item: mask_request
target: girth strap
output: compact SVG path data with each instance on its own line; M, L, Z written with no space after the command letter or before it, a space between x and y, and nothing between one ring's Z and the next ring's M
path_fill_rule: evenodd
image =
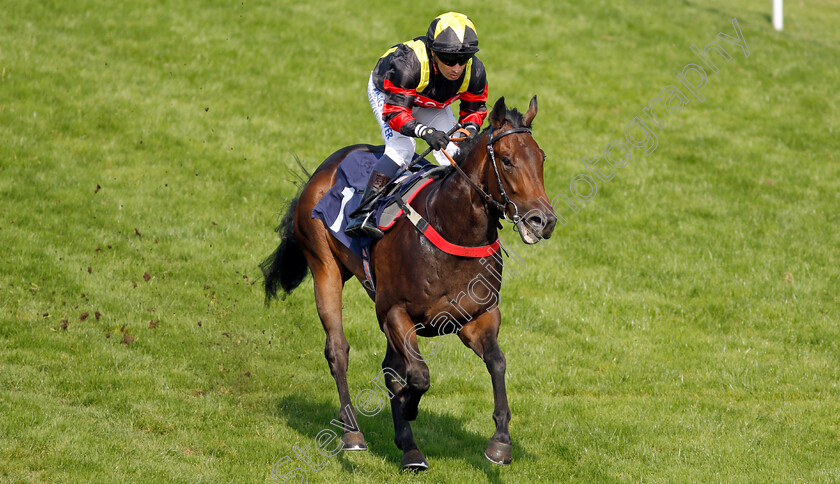
M403 200L401 196L398 196L394 199L405 215L423 236L439 249L448 254L457 256L477 258L484 257L494 254L499 251L500 245L498 239L491 244L485 246L471 247L461 246L450 242L446 240L421 216L408 204Z

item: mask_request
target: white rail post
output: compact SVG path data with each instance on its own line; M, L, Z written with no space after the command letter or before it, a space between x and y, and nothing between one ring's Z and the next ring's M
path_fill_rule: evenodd
M773 0L773 9L772 20L774 28L778 31L781 31L783 28L783 0Z

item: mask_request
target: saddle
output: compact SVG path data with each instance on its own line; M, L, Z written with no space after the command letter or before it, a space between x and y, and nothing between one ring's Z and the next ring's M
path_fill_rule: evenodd
M383 152L353 151L338 165L335 184L327 191L311 212L311 216L323 221L333 237L359 256L363 257L363 248L369 246L371 241L368 237L349 237L343 232L349 221L348 215L359 205L368 179L373 167L381 156ZM397 203L398 196L407 203L432 181L446 175L452 168L448 166L438 166L422 158L416 162L411 169L391 182L385 189L385 193L374 205L373 214L377 223L384 232L392 228L398 218L403 214Z
M398 179L386 188L386 193L375 204L373 213L378 226L384 232L391 228L399 218L404 214L397 197L401 198L403 203L408 204L427 186L435 180L444 177L452 170L452 166L432 166L427 169Z

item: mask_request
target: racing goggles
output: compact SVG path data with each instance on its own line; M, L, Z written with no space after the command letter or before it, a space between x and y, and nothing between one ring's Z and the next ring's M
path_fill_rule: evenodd
M457 65L464 65L472 58L474 54L470 53L463 54L443 53L436 52L435 54L436 58L446 65L451 67Z

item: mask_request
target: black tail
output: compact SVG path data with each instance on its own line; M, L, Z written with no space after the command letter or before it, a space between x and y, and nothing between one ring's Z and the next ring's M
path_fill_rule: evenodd
M296 206L299 198L295 197L290 203L288 208L279 225L276 229L281 239L279 247L259 265L264 275L264 285L266 297L265 302L267 306L272 299L276 297L279 287L284 291L283 298L300 285L307 275L309 270L306 260L294 233L293 223Z

